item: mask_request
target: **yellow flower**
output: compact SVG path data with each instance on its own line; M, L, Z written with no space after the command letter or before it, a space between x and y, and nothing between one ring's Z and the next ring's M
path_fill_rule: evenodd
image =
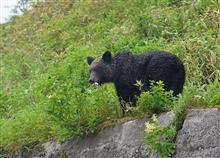
M152 123L146 122L145 125L145 132L148 133L153 132L156 127L154 123Z
M153 122L152 123L146 122L145 125L145 132L148 133L155 131L154 130L158 125L158 120L155 114L154 116L153 114L152 118Z

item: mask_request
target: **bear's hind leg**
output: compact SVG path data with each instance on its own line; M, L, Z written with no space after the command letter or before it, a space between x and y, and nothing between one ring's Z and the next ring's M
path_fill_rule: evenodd
M176 96L181 93L182 93L183 89L183 87L185 80L185 74L183 72L179 72L175 74L174 74L172 78L171 89L172 91L173 89L173 95Z

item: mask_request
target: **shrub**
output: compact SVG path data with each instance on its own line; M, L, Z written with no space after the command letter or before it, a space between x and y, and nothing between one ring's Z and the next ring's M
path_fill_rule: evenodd
M149 112L151 113L164 111L168 111L172 109L173 105L173 103L175 99L172 94L172 91L165 91L164 89L164 85L162 81L157 81L159 82L152 81L151 84L150 89L151 89L150 91L142 92L142 94L138 97L138 101L137 104L138 104L138 108L145 113Z
M158 122L158 121L155 115L153 115L153 119L152 123L147 122L146 125L145 129L145 133L144 144L146 144L148 149L149 153L155 152L159 152L159 157L162 158L167 158L172 156L175 152L175 145L173 142L174 139L176 135L176 130L175 126L171 125L170 125L166 127L159 127Z
M57 135L53 135L51 132L54 122L51 122L50 116L38 109L25 109L18 111L12 118L6 119L1 119L0 122L1 129L0 130L1 135L0 140L0 146L9 151L14 152L21 147L22 144L24 146L29 144L31 147L31 144L44 140L48 140L49 139L53 136L55 139Z
M54 68L39 80L37 85L34 90L35 93L38 99L37 104L47 113L52 116L53 120L59 124L66 132L59 131L62 133L58 132L61 138L67 138L71 136L82 135L95 132L98 130L97 127L100 123L112 118L116 118L121 114L118 110L118 101L113 86L114 85L94 86L89 85L87 80L88 76L88 68L86 62L86 54L78 54L73 51L66 59L64 63L60 63L54 64Z

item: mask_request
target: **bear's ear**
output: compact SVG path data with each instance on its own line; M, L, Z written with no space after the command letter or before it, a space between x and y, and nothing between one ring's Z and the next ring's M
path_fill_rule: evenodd
M110 51L107 51L103 54L102 58L105 62L110 63L111 63L112 59L112 56Z
M94 60L94 58L89 56L88 58L87 56L87 63L90 65Z

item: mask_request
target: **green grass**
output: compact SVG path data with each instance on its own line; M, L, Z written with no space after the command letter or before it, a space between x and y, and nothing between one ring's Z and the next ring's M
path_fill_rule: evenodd
M214 0L199 1L175 0L156 0L100 1L87 1L56 0L56 3L48 1L34 5L32 9L20 17L14 17L9 23L0 25L0 47L1 59L0 66L1 80L0 85L1 89L0 94L0 147L6 151L13 151L23 146L52 139L64 140L70 137L78 135L82 136L98 130L99 125L108 120L120 118L121 114L120 106L113 85L109 84L102 87L93 87L88 84L88 66L85 59L88 55L98 57L106 50L111 50L114 54L122 50L128 50L138 53L154 50L165 50L176 54L184 63L187 76L184 92L179 102L173 108L176 113L180 113L187 107L220 107L220 23L219 2Z

